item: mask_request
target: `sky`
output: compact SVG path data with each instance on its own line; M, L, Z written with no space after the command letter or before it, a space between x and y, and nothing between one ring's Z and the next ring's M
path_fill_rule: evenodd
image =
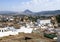
M0 0L0 11L19 11L17 12L23 11L27 9L28 9L34 12L44 11L53 10L60 10L60 0Z

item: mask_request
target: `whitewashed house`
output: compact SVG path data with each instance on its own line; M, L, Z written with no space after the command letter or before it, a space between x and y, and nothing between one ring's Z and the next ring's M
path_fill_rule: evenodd
M46 19L42 20L38 19L37 22L38 26L46 26L53 27L53 24L51 23L51 19Z
M0 37L2 37L12 35L17 35L19 33L17 32L16 31L13 27L6 27L4 28L0 28Z
M28 27L22 26L23 27L19 27L21 28L16 31L18 32L21 33L19 32L28 33L32 33L33 29L34 28L30 28L28 25Z
M51 20L49 19L42 20L38 19L37 21L38 25L42 25L51 24Z
M41 30L45 30L49 28L53 28L53 26L51 22L51 19L44 19L42 20L38 19L37 22L38 26L40 26Z
M32 33L33 29L34 28L30 28L27 24L27 27L23 26L19 28L21 29L15 29L14 27L10 27L0 28L0 37L2 37L12 35L17 35L22 32L27 33Z

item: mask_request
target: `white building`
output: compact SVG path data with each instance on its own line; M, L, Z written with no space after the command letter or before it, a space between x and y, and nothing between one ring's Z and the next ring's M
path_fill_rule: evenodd
M0 28L0 37L2 37L12 35L17 35L18 33L18 31L17 33L13 27L6 27L4 28Z
M51 20L50 19L40 20L38 18L37 22L38 24L43 25L50 24L51 22Z
M51 19L47 19L43 20L38 19L37 22L38 26L46 26L53 27L52 22L51 24Z
M38 26L43 30L45 30L49 28L53 28L53 24L51 23L51 19L46 19L42 20L38 19L37 22Z
M17 35L22 32L27 33L32 33L33 29L34 28L30 28L28 25L27 27L23 26L21 27L19 28L21 29L15 29L14 27L10 27L0 28L0 37L2 37L12 35Z
M27 27L23 26L21 27L19 27L21 28L17 30L17 32L21 32L28 33L32 33L33 29L32 27L31 29L28 25Z

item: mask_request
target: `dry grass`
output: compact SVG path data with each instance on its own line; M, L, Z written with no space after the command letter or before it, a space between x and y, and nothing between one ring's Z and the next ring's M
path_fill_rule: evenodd
M56 42L51 39L45 38L43 37L39 34L34 33L30 34L28 34L20 33L20 34L15 36L11 36L7 37L8 36L1 38L0 37L0 42L26 42L26 39L25 41L24 39L25 37L29 37L33 39L27 40L27 41L28 42Z

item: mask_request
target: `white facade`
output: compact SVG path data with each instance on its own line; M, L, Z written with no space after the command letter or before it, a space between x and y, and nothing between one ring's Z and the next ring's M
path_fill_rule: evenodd
M34 29L27 27L23 26L19 29L15 29L14 27L10 27L0 28L0 37L2 37L12 35L17 35L22 32L27 33L32 33L32 30Z
M49 19L45 19L47 20L37 20L37 23L43 25L52 23L51 22L51 20Z
M30 33L32 33L32 30L34 29L27 27L24 26L17 30L17 32L19 32Z
M0 37L2 37L12 35L17 35L18 33L18 31L17 33L13 27L6 27L4 28L0 28Z
M52 22L49 20L40 20L40 24L50 24Z

